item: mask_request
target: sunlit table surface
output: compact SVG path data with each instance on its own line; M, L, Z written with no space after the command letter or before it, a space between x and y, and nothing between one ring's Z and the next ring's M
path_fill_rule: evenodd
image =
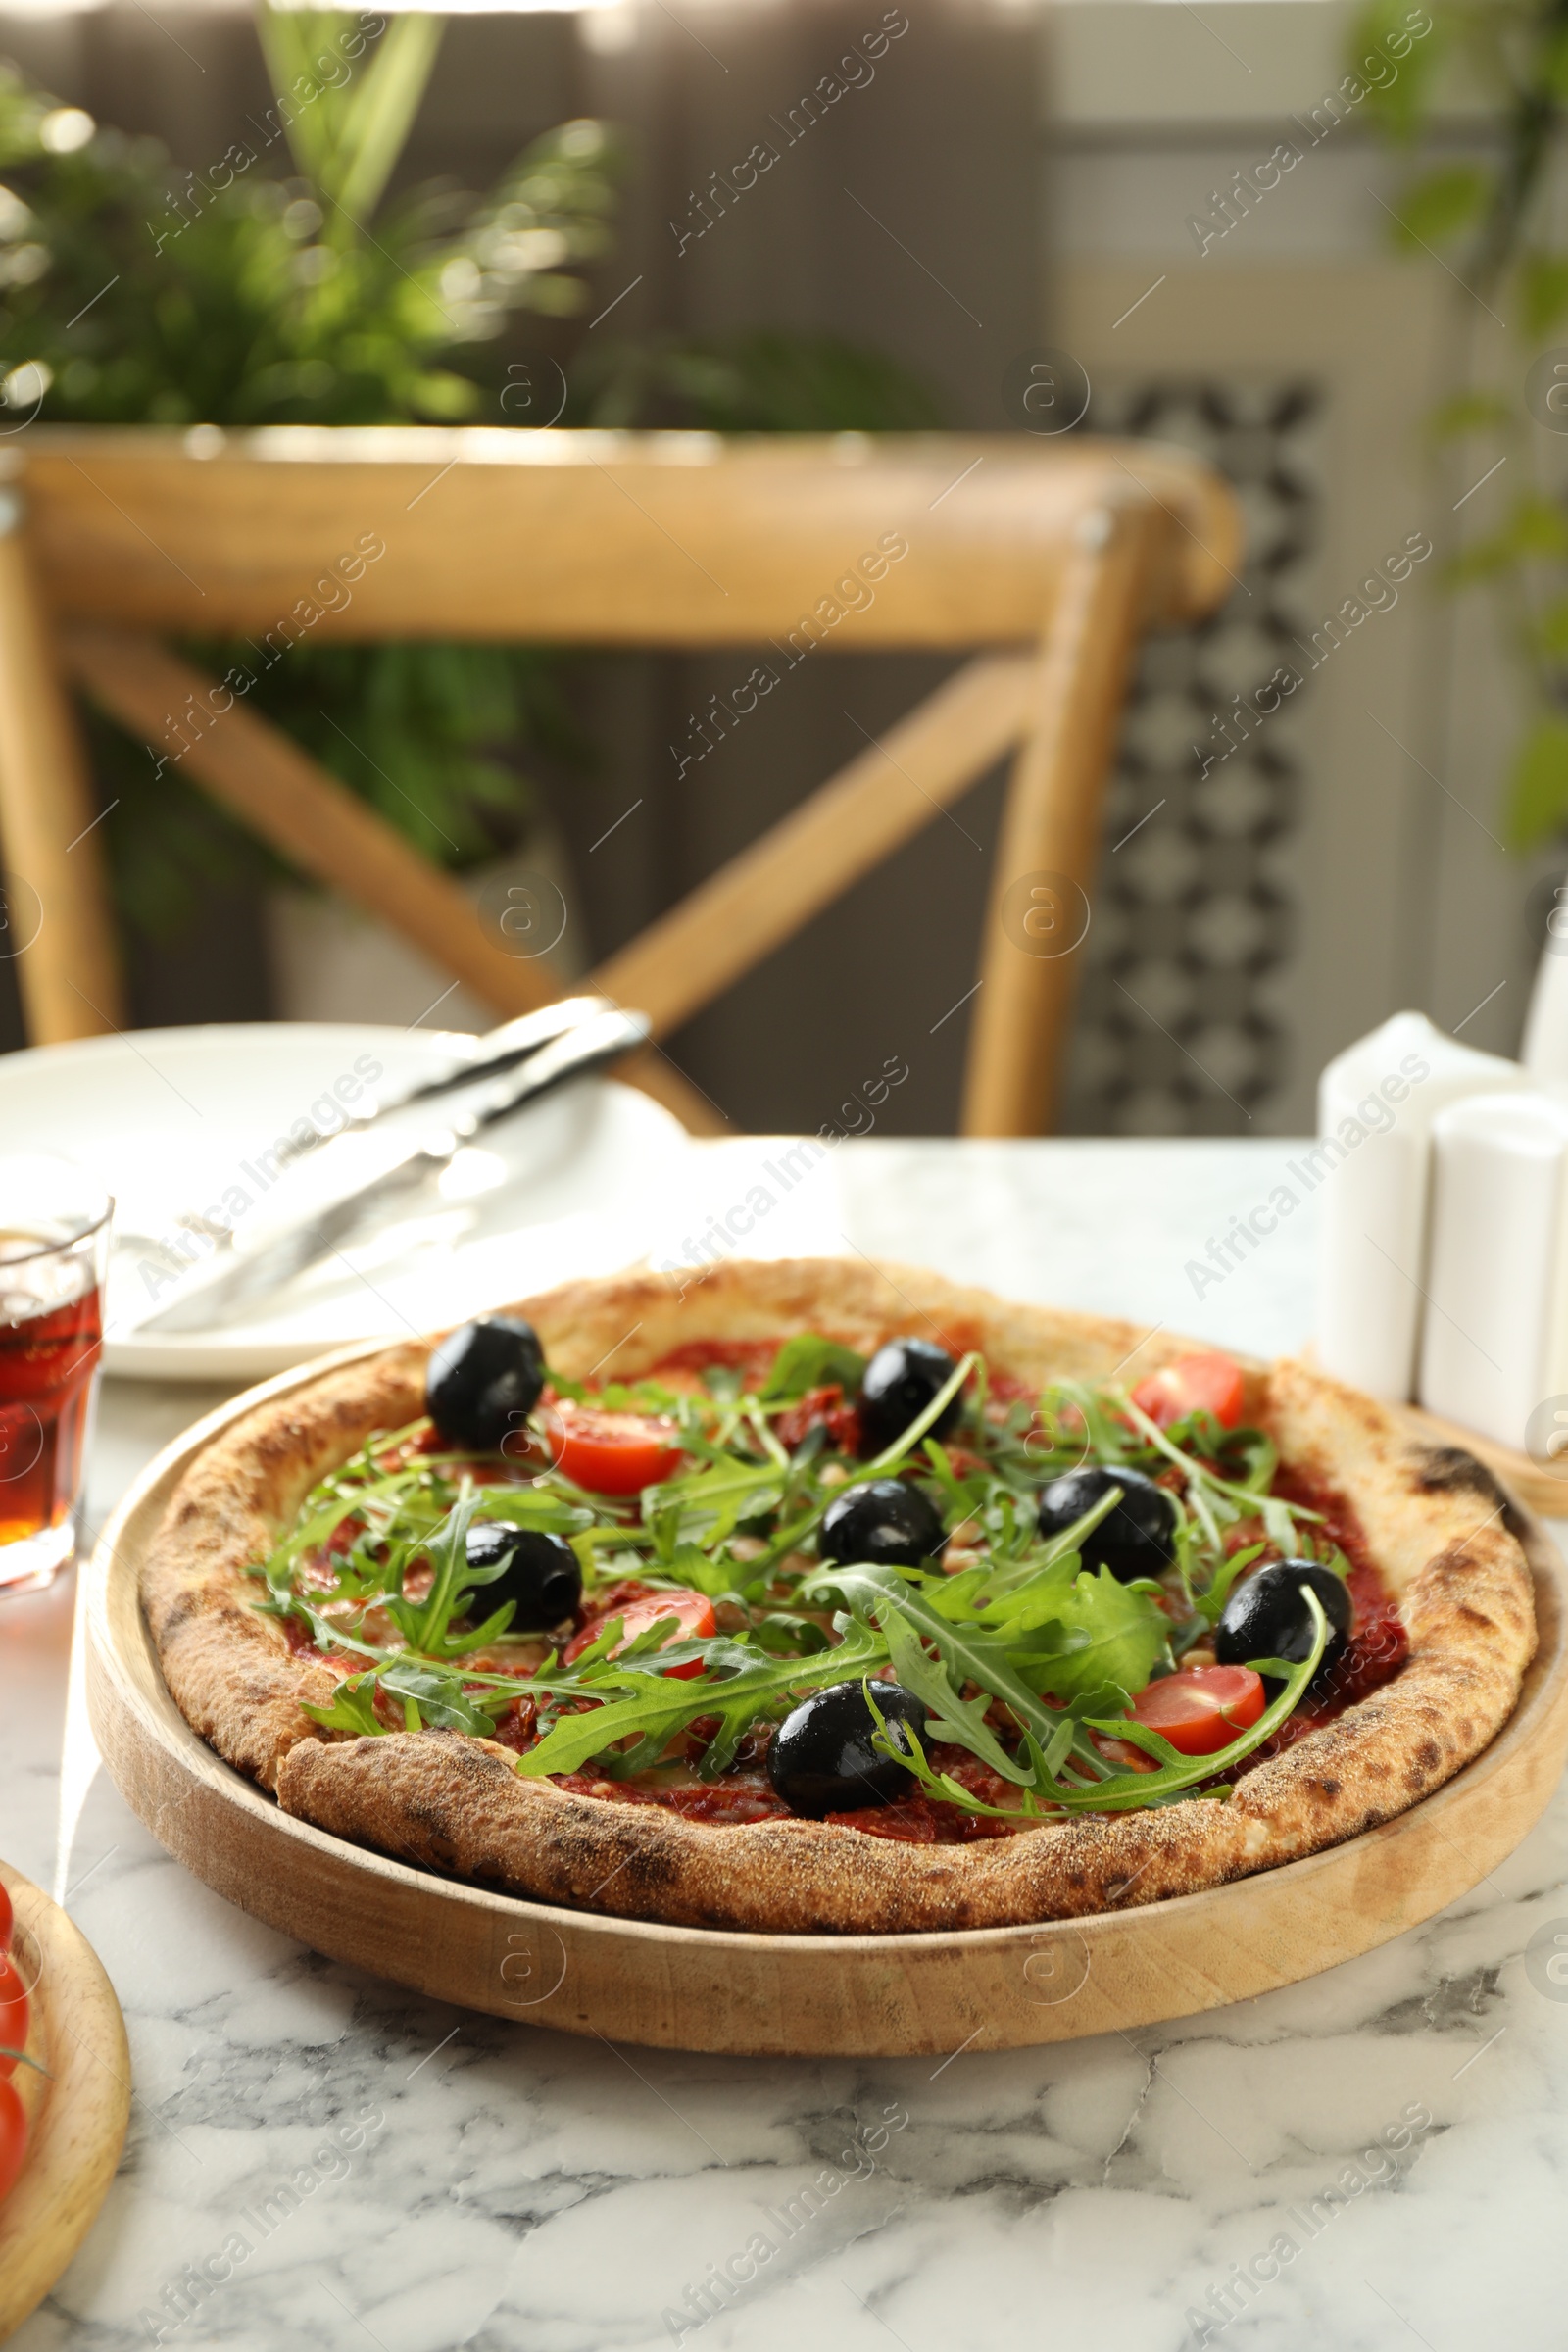
M108 1967L128 2020L135 2098L125 2158L95 2230L50 2298L14 2340L20 2352L124 2352L152 2341L270 2352L304 2344L401 2352L624 2352L701 2340L704 2352L888 2352L1069 2344L1108 2352L1168 2352L1221 2338L1252 2347L1561 2350L1563 2196L1568 2189L1568 1986L1548 1965L1555 1930L1568 1936L1564 1800L1476 1892L1413 1934L1291 1989L1181 2023L1022 2052L972 2044L945 2059L752 2061L622 2048L449 2009L310 1953L230 1907L165 1855L95 1762L69 1686L74 1598L71 1579L49 1595L0 1604L0 1853L65 1900ZM1297 1147L1284 1143L909 1143L873 1140L841 1147L819 1200L845 1248L923 1263L1017 1297L1128 1315L1268 1353L1309 1336L1312 1201L1220 1282L1198 1283L1209 1240L1269 1195ZM96 1527L145 1461L222 1392L117 1384L105 1389L88 1503Z

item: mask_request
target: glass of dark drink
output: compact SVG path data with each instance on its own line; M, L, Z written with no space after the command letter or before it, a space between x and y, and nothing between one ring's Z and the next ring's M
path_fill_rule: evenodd
M112 1201L93 1180L70 1162L40 1154L0 1155L0 1596L46 1585L70 1563L76 1549L85 1460L102 1350L102 1303Z

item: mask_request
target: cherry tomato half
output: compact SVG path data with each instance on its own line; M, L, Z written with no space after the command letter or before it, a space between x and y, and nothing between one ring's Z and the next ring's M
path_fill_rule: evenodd
M9 1951L13 1927L13 1907L8 1893L4 1886L0 1884L0 1952Z
M668 1642L708 1638L718 1630L712 1604L707 1596L694 1592L670 1592L633 1600L610 1614L621 1615L624 1630L612 1654L618 1654L636 1635L660 1620L676 1620ZM589 1646L598 1634L603 1620L585 1627L566 1647L564 1660L567 1664ZM701 1660L691 1660L665 1670L675 1679L693 1679L702 1672Z
M554 1467L589 1493L611 1495L632 1494L667 1476L681 1456L668 1424L656 1419L564 1401L540 1416Z
M1132 1704L1132 1720L1162 1735L1181 1753L1195 1757L1219 1751L1259 1719L1266 1701L1261 1678L1248 1667L1219 1666L1181 1671L1151 1683Z
M30 2005L25 1985L13 1958L8 1953L0 1956L0 2050L20 2051L24 2048L28 2032ZM8 2076L13 2070L17 2060L0 2054L0 2076Z
M27 2129L24 2111L15 2085L8 2080L0 2080L0 2202L8 2195L20 2175L26 2148Z
M1238 1426L1244 1409L1244 1384L1242 1370L1227 1356L1217 1351L1188 1356L1146 1377L1132 1391L1132 1401L1163 1430L1198 1409L1209 1411L1224 1429Z

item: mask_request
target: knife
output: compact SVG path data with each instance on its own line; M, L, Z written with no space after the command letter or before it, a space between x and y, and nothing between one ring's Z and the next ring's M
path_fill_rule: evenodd
M349 1120L329 1138L279 1152L279 1166L288 1167L309 1154L318 1171L328 1162L341 1138L360 1134L382 1118L408 1106L501 1074L595 1015L615 1009L612 1000L601 996L587 995L558 1000L538 1009L513 1019L475 1038L472 1058L457 1061L440 1074L393 1093L378 1096L373 1108Z
M557 1087L605 1066L647 1041L651 1026L647 1016L608 1005L539 1046L504 1047L500 1067L492 1057L419 1089L403 1102L333 1138L327 1149L289 1172L276 1189L289 1188L281 1221L275 1199L264 1232L248 1230L239 1241L183 1282L177 1295L123 1328L138 1333L203 1331L231 1318L234 1309L269 1296L351 1236L377 1208L436 1175L475 1136ZM428 1102L431 1094L454 1093L452 1104Z
M454 1062L438 1075L379 1097L366 1112L346 1118L344 1126L324 1137L312 1126L309 1141L301 1144L293 1134L277 1139L271 1153L279 1174L311 1159L314 1186L345 1156L338 1149L345 1137L358 1137L378 1121L414 1102L423 1102L501 1073L593 1016L613 1009L612 1000L593 994L560 1000L503 1024L474 1040L469 1057ZM180 1281L189 1273L191 1260L179 1256L162 1237L120 1226L110 1245L115 1258L162 1267ZM208 1243L227 1262L235 1239L231 1228L186 1210L174 1216L172 1224Z

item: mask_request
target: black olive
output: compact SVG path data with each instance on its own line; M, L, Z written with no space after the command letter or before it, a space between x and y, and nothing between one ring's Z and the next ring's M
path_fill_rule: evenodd
M772 1736L767 1754L767 1771L774 1789L799 1814L813 1816L890 1804L906 1793L912 1783L909 1771L871 1745L877 1727L860 1683L849 1682L814 1693L788 1715ZM876 1703L887 1721L893 1742L911 1752L895 1726L907 1723L924 1738L926 1711L915 1695L894 1683L875 1683Z
M1331 1569L1305 1559L1291 1559L1262 1567L1239 1583L1230 1593L1216 1627L1213 1645L1218 1663L1245 1665L1268 1656L1298 1665L1310 1654L1314 1628L1301 1592L1308 1585L1321 1603L1331 1631L1323 1656L1308 1688L1315 1690L1325 1684L1346 1648L1352 1622L1352 1604L1345 1580ZM1271 1687L1278 1688L1277 1678L1264 1678Z
M538 1335L530 1324L520 1318L494 1316L464 1324L441 1341L431 1355L426 1375L425 1409L442 1435L457 1444L485 1451L498 1451L509 1434L519 1431L538 1398L545 1382L544 1356Z
M1095 1506L1113 1486L1122 1489L1122 1497L1082 1542L1081 1558L1086 1569L1107 1568L1121 1583L1157 1576L1174 1559L1178 1512L1172 1496L1145 1474L1130 1468L1085 1464L1054 1480L1043 1492L1039 1513L1040 1532L1048 1538L1062 1533Z
M842 1564L893 1564L913 1566L940 1557L947 1540L936 1506L922 1491L895 1478L858 1482L843 1489L826 1511L818 1536L819 1557Z
M935 1344L918 1338L903 1338L888 1342L873 1355L863 1376L859 1404L864 1452L875 1455L896 1442L955 1373L955 1360ZM953 1428L961 1410L961 1391L951 1399L926 1434L941 1438Z
M466 1535L466 1560L471 1569L488 1569L504 1563L503 1575L477 1589L469 1605L470 1614L483 1618L509 1599L516 1604L511 1627L512 1632L546 1630L573 1614L581 1595L582 1581L579 1565L570 1545L557 1534L521 1528L507 1521L478 1521L471 1524Z

